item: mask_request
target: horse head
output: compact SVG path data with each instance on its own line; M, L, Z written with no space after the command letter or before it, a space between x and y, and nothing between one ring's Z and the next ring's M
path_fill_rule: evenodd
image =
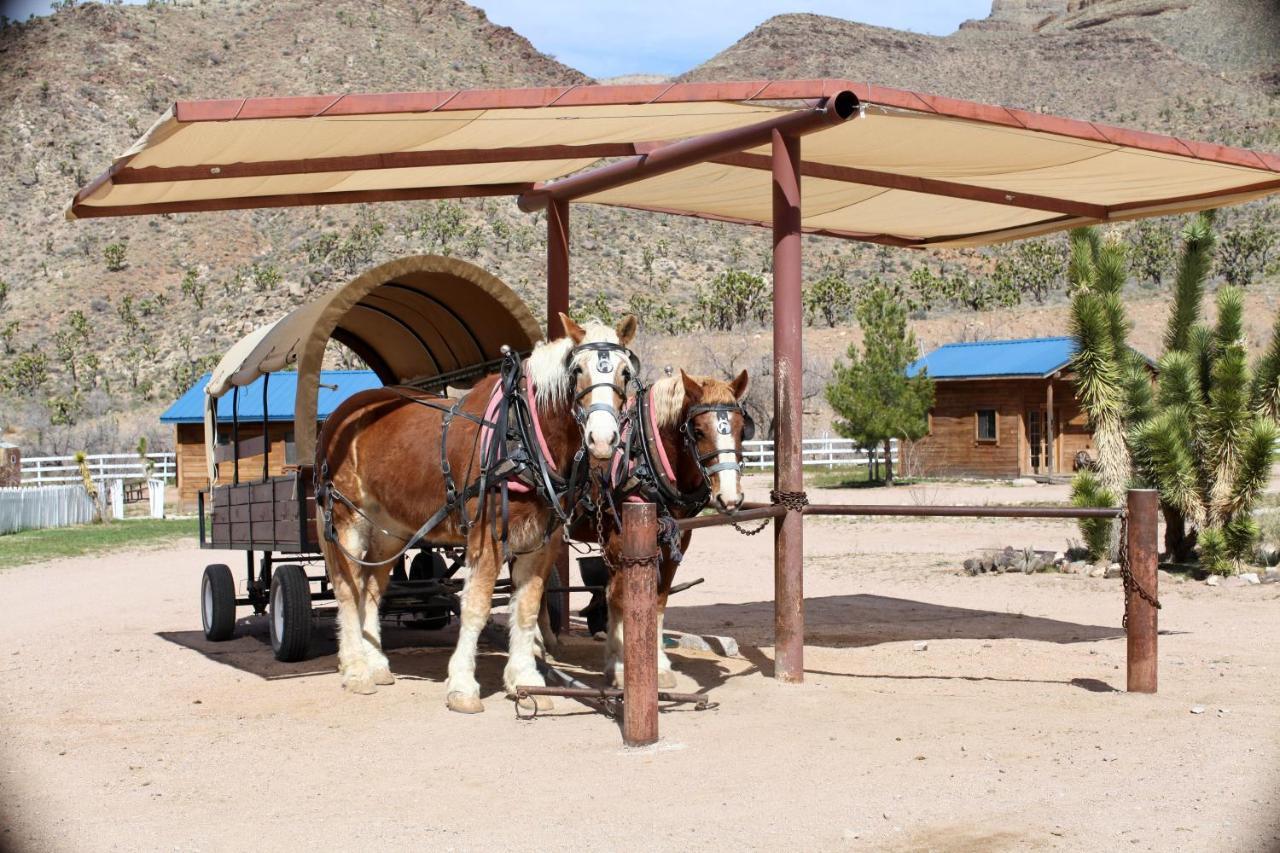
M741 402L749 388L749 377L746 369L730 382L708 377L692 377L680 370L680 381L683 391L681 422L685 450L710 492L710 498L721 511L734 512L742 505L744 498L741 481L742 442L754 435L754 423Z
M634 337L638 324L634 315L627 315L613 327L596 321L589 321L581 325L562 312L560 316L566 337L538 346L528 363L528 373L540 397L549 396L568 406L582 430L582 444L594 459L609 460L621 438L621 417L630 385L638 371L638 359L627 347Z

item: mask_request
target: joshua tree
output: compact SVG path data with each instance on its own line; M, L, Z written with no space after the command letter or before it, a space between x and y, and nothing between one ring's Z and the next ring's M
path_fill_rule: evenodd
M1214 328L1200 322L1205 280L1214 262L1213 215L1199 214L1186 225L1174 285L1174 298L1154 389L1144 362L1121 344L1128 325L1118 293L1124 278L1123 262L1100 277L1110 279L1115 287L1082 287L1073 301L1073 328L1079 349L1074 361L1081 400L1097 432L1104 487L1116 495L1132 481L1157 488L1166 524L1165 545L1170 559L1186 561L1198 545L1201 567L1217 573L1231 573L1249 553L1258 533L1250 512L1267 481L1277 429L1274 413L1280 393L1280 324L1267 353L1254 371L1249 368L1243 328L1244 292L1228 284L1216 296L1218 319ZM1108 250L1093 233L1073 234L1073 269L1090 257L1105 259ZM1108 444L1119 434L1126 461L1122 468L1115 464L1121 453Z

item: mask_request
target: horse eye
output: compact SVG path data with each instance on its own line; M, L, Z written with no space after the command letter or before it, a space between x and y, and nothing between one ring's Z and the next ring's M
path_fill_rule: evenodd
M693 431L694 437L699 440L704 439L704 434L703 430L699 428L695 428Z

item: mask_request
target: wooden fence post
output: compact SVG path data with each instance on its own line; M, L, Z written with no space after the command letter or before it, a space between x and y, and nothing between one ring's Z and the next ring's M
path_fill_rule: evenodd
M651 503L624 503L622 510L623 534L624 631L623 737L626 746L643 746L658 741L657 660L656 594L657 586L657 519L655 505Z
M1158 590L1157 560L1158 496L1155 490L1131 489L1127 497L1127 565L1131 580L1126 582L1127 685L1128 692L1153 693L1157 692L1157 650L1158 616L1157 610Z

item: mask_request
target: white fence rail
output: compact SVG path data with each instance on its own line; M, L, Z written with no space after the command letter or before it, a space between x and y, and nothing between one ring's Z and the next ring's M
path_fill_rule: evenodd
M38 487L10 487L0 488L0 535L28 530L89 523L93 517L93 504L82 485L51 485Z
M87 456L86 460L92 477L96 481L114 479L137 480L157 478L172 482L176 482L176 469L175 454L170 452L148 454L147 458L153 463L150 472L137 454L95 454ZM51 456L22 458L22 485L41 485L51 483L78 483L82 480L78 466L72 456Z
M870 454L868 450L859 446L851 439L823 437L803 439L802 456L804 466L824 466L830 468L852 466L861 466L869 464ZM774 466L774 442L766 440L743 441L744 466L748 468L769 468ZM899 456L897 439L891 441L893 461L897 463ZM883 460L883 448L877 448L876 458Z

